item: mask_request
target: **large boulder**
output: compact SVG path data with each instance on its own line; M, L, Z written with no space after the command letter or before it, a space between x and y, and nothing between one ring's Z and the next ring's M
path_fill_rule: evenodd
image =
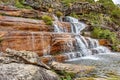
M7 49L7 54L5 53L1 53L0 56L0 62L1 60L0 67L0 80L59 80L59 78L56 73L55 73L50 70L46 69L46 68L45 64L38 62L39 60L38 55L32 52L22 51L23 52L19 51L21 52L18 51Z
M59 80L57 75L53 72L49 70L47 70L43 68L36 66L28 64L22 64L16 63L2 64L1 62L0 67L0 80Z
M6 49L6 51L9 56L9 57L13 57L11 58L16 60L15 61L19 62L20 64L20 62L30 64L35 65L48 69L50 69L49 66L48 66L41 62L38 55L36 55L38 54L33 52L27 51L19 51L8 49ZM9 61L10 61L10 60L9 59Z

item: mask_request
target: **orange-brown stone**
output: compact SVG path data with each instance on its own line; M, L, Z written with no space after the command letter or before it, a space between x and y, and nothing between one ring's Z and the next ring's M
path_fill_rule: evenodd
M43 14L42 13L42 12L36 10L30 9L18 9L12 6L13 7L2 5L0 5L0 14L4 15L13 16L23 17L28 18L41 18Z
M108 40L104 39L100 39L99 42L100 45L107 46L110 44Z
M51 54L54 53L52 54L56 54L62 52L69 51L70 49L67 45L67 43L71 41L71 42L74 41L73 34L67 34L63 33L65 34L61 34L53 35L52 37L52 41Z
M42 62L47 64L48 63L51 61L52 61L53 57L48 57L50 56L46 57L41 57L40 59Z
M38 53L39 57L40 55L41 57L40 59L45 63L47 63L52 60L50 59L55 59L57 61L62 62L67 59L68 59L67 56L63 55L56 54L56 53L61 52L61 53L65 51L69 50L69 47L65 44L70 41L74 41L73 36L72 34L68 33L54 33L54 27L50 25L46 25L44 21L43 20L29 19L32 18L39 18L43 15L45 15L41 12L33 10L21 9L11 8L7 6L0 6L0 14L4 14L9 16L4 16L0 15L0 50L4 51L3 52L8 48L14 49L17 50L22 50L33 51L37 53ZM61 27L65 29L69 32L70 32L70 23L66 22L59 22L53 21L55 22ZM52 55L52 57L42 57L44 55ZM21 18L23 17L28 17L26 18ZM10 17L10 16L14 16L15 17ZM18 16L20 17L17 17Z
M55 59L55 61L59 62L63 62L69 58L65 55L58 55L54 57Z
M41 57L43 54L43 49L45 49L49 46L50 42L50 35L48 34L37 33L27 32L17 32L13 31L15 32L3 32L7 34L5 36L4 34L3 41L1 42L2 48L2 49L4 52L6 48L9 48L17 50L24 50L33 51L37 52ZM0 34L3 33L1 30Z
M24 50L33 51L39 54L39 56L43 56L45 54L53 54L55 55L58 51L62 51L60 52L64 51L64 49L63 45L65 45L67 40L71 40L70 39L72 40L71 36L73 35L69 34L59 34L46 32L42 33L44 32L33 32L17 31L0 31L0 35L2 35L2 37L3 41L1 43L2 49L4 52L6 48L9 48L17 50ZM65 49L66 49L66 50L70 48L67 48L67 45Z
M53 26L47 25L41 20L30 19L17 17L2 16L0 16L0 30L9 31L39 31L52 32L54 31L53 28L54 30ZM66 22L57 22L62 25L60 26L64 28L66 28L69 32L70 30L70 24Z
M46 25L42 20L27 19L26 18L12 17L4 16L0 16L0 30L2 30L6 31L4 30L9 31L19 31L17 30L22 31L45 31L50 32L48 31L53 31L53 27L51 26Z

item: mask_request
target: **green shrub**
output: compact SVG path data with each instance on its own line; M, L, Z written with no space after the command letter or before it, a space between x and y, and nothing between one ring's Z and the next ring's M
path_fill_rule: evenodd
M75 18L79 18L79 16L75 13L74 12L69 15Z
M81 15L77 15L79 18L87 20L88 22L92 24L92 26L96 25L94 26L99 25L102 23L103 14L94 12L89 12L91 13L84 13ZM73 14L72 13L72 15L73 15Z
M109 30L105 30L99 27L95 27L92 32L92 37L102 39L110 39L112 42L115 37L116 39L116 37L115 33L114 33Z
M69 6L76 1L78 0L62 0L62 2L65 6Z
M113 45L112 44L112 49L116 51L117 49L117 45L119 45L120 44L119 40L114 32L109 31L111 30L106 30L99 27L95 27L91 33L92 35L92 37L100 39L108 39Z
M96 38L100 38L102 31L100 27L95 27L91 33L92 35L92 37Z
M61 80L71 80L76 77L74 76L77 74L72 73L68 72L70 73L63 71L61 71L57 74L62 75Z
M63 13L59 11L57 11L56 14L59 19L61 16L63 16Z
M24 2L26 1L22 0L17 0L15 1L15 5L17 8L21 8L32 9L30 6L24 5Z
M46 15L44 15L43 17L42 15L42 20L48 25L52 25L52 18L50 16Z
M120 12L119 10L114 10L111 12L111 16L118 18L120 18L120 14L119 16Z

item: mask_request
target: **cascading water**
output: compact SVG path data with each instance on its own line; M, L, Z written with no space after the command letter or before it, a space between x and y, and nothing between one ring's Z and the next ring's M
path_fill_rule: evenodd
M71 17L67 16L66 18L66 22L67 21L71 23L71 33L79 34L81 30L82 31L86 26L84 23L78 21L78 19Z
M58 33L64 32L63 28L54 23L54 32L60 32Z
M31 33L32 37L32 48L34 52L35 47L35 43L34 45L35 41L34 33Z
M64 28L59 25L58 24L59 21L58 16L57 18L54 14L53 17L55 21L53 23L54 28L54 32L63 33L64 32L68 32L67 29ZM61 21L62 21L62 20L61 19Z
M54 27L54 32L63 33L64 32L68 32L67 29L64 28L58 25L57 22L55 22L53 23Z
M67 46L67 48L68 46L70 50L68 51L70 52L65 53L65 51L63 51L64 54L68 56L69 59L71 59L84 56L95 54L102 53L110 52L111 51L107 48L99 45L99 44L98 40L94 39L92 39L89 37L84 37L80 35L80 33L84 28L85 30L86 25L84 23L80 22L79 21L78 19L68 16L66 17L66 21L71 23L71 31L70 33L74 35L74 40L75 38L74 44L73 41L70 41L66 42ZM60 33L64 33L65 31L60 27L56 24L54 24L54 31Z

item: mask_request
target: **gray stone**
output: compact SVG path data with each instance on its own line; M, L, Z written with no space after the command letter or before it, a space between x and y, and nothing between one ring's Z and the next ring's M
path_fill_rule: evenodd
M1 53L0 58L0 80L59 80L59 79L58 75L50 70L48 70L49 67L43 63L41 61L40 63L39 57L36 53L27 51L19 51L8 49L6 50L7 54L5 53Z
M39 56L38 57L37 53L32 52L28 51L23 50L25 51L19 51L13 50L8 48L7 50L6 48L6 51L8 55L6 55L13 58L11 59L15 59L15 61L24 63L29 64L35 65L48 69L50 69L50 67L45 64L41 62Z
M10 63L8 64L0 64L0 80L59 80L57 75L51 71L49 70L47 70L43 68L36 66L28 64L24 64L14 63Z

